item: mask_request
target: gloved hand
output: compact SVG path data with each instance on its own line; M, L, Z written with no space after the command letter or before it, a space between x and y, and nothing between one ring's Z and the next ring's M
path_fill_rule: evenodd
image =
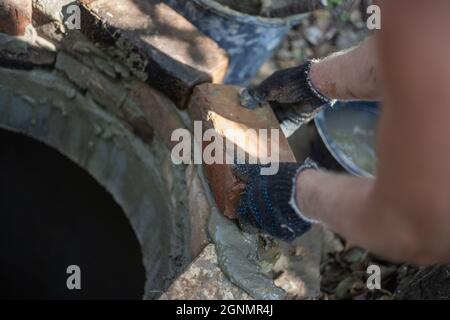
M313 221L304 217L300 211L296 203L295 191L296 187L295 182L297 177L303 170L310 169L317 169L318 167L314 162L308 159L301 165L293 163L280 163L279 172L275 175L260 175L261 165L234 165L233 169L236 176L245 183L245 188L241 196L237 212L240 222L245 225L248 224L273 236L284 241L292 241L309 230Z
M332 100L319 93L314 87L309 76L312 60L298 67L281 70L276 72L256 87L241 90L241 102L244 107L251 109L268 102L273 109L281 125L282 130L287 137L291 135L304 124L312 120L317 113L327 104L332 103Z

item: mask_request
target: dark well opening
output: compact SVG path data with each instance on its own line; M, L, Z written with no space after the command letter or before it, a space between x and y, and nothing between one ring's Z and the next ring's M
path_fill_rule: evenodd
M85 171L53 149L33 139L0 129L0 299L141 299L144 293L145 273L139 244L128 220L123 212L110 195ZM69 265L78 265L81 270L81 290L68 290L66 282L71 275L66 273Z

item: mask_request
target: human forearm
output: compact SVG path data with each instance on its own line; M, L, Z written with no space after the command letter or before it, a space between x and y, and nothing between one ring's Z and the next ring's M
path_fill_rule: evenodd
M318 61L312 65L310 77L317 90L326 96L332 99L343 100L379 100L381 96L377 62L377 56L375 39L371 37L356 47L343 52L336 53L328 57Z
M415 215L412 210L398 206L392 207L377 195L376 181L372 179L354 177L317 170L307 170L300 174L297 180L297 203L300 204L300 209L307 218L320 221L331 229L344 237L352 243L363 247L385 258L397 261L405 261L426 264L441 261L447 257L439 258L433 254L424 238L433 238L433 232L423 234L423 225L415 223L411 217Z

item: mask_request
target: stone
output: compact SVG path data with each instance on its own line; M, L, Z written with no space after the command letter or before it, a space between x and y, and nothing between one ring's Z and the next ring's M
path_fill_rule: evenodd
M65 14L69 5L74 5L74 0L33 0L33 13L32 17L34 26L39 35L53 42L57 46L63 40L66 30L64 23Z
M24 35L27 26L31 24L32 8L31 0L2 0L0 4L0 32L5 33L11 35Z
M207 246L182 275L179 276L169 288L160 298L160 300L251 300L250 296L240 289L232 284L225 276L217 265L217 256L213 244Z
M21 36L12 36L4 33L0 33L0 66L22 69L31 69L35 66L41 66L46 67L55 65L56 55L54 46L46 40L38 36L32 26L28 24L25 34Z
M187 20L160 0L119 0L114 2L106 0L82 0L82 32L96 43L109 46L113 45L118 49L111 53L123 60L126 65L132 69L137 76L169 96L181 108L185 107L194 87L199 84L209 82L220 83L224 79L228 64L228 59L224 51L213 41L201 33Z
M319 28L315 26L310 26L312 27L307 28L304 33L306 38L311 44L315 46L319 44L322 40L324 38L324 34L323 33Z
M227 130L232 129L234 133L242 137L244 141L249 142L244 145L246 154L257 156L259 160L258 151L268 147L261 144L257 141L253 142L253 137L248 134L248 129L279 129L279 123L270 107L266 106L253 110L244 109L240 104L238 87L212 84L203 84L195 88L189 107L189 111L193 119L203 121L203 129L209 129L214 128L220 135L228 139L227 134ZM234 176L230 165L226 164L213 164L204 166L209 183L218 207L220 211L229 213L234 210L229 206L231 205L228 199L230 190L235 185L237 180ZM283 133L279 130L279 162L296 162L295 157ZM203 143L203 148L207 147L208 143ZM269 134L268 145L270 145L270 136Z

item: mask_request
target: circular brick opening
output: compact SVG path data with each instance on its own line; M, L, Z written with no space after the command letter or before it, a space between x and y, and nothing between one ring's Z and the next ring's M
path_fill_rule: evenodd
M145 270L142 261L141 248L128 219L109 193L104 189L85 171L55 150L33 139L0 129L0 282L1 286L0 299L27 299L31 298L44 299L140 299L144 296ZM81 290L67 288L67 278L76 275L72 272L68 275L67 268L72 265L80 266ZM77 280L72 277L69 282L73 285Z

